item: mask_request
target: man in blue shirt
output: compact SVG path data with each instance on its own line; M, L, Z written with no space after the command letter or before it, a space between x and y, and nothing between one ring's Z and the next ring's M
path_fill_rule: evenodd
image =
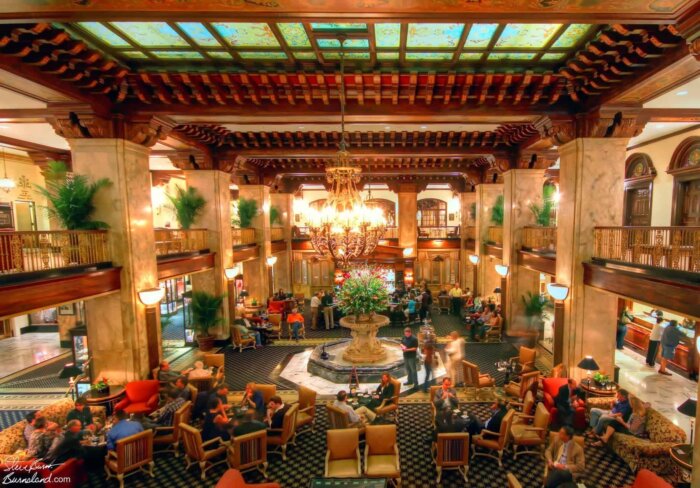
M595 433L600 436L605 432L607 423L616 420L616 417L619 417L626 422L629 418L632 412L631 406L629 402L629 393L624 389L619 389L616 395L616 400L611 410L609 411L597 408L592 408L590 412L590 426L594 428Z
M120 410L115 413L116 422L109 431L107 435L107 450L115 450L117 441L124 438L134 435L143 431L143 426L138 422L128 420L128 415L124 410Z

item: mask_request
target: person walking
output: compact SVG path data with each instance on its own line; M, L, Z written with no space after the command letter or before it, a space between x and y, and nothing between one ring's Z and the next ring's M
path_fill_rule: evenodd
M311 326L312 330L317 330L317 326L319 314L319 308L321 307L321 303L320 292L316 292L318 293L313 294L310 302L311 314Z
M323 311L325 325L326 331L335 327L334 320L334 298L330 291L325 291L321 300Z
M629 307L625 306L618 320L616 334L616 346L618 350L622 350L624 345L624 341L628 328L628 324L632 322L634 318L630 312Z
M401 348L403 352L403 356L408 378L404 385L409 385L418 386L417 369L417 350L419 345L418 340L412 333L411 328L407 327L404 331L404 336L401 341Z
M656 358L664 327L662 324L663 322L663 313L660 309L655 312L656 322L650 334L646 360L647 365L651 367L655 367Z
M671 320L668 325L664 330L661 339L661 343L662 351L661 355L659 373L663 375L671 376L671 373L666 370L668 360L674 359L676 348L684 336L683 332L678 327L678 322L675 320Z
M433 365L435 361L435 335L427 331L425 334L422 348L423 360L425 375L423 386L423 392L427 394L432 376L434 379L433 369Z

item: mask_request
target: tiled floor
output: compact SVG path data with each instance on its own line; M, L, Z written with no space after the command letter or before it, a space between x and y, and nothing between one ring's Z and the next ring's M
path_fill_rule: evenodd
M12 361L0 361L0 379L16 372L30 367L55 357L71 350L59 347L59 333L27 333L16 337L0 340L0 357L5 358L12 358Z
M651 406L662 413L685 431L689 436L690 430L690 418L678 412L676 408L691 396L696 398L699 384L675 373L670 376L663 376L658 373L658 367L652 368L645 364L645 358L639 354L628 349L616 352L616 365L620 367L620 385L644 401L651 403Z

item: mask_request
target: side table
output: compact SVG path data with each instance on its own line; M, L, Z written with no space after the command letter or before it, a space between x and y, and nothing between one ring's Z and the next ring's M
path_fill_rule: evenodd
M108 393L98 393L94 390L90 390L82 395L86 400L88 406L101 406L105 407L107 416L112 415L114 406L124 397L125 391L124 386L118 385L110 385Z

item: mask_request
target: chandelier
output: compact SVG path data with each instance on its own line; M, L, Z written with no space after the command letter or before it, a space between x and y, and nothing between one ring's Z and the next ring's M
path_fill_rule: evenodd
M340 39L341 49L340 56L341 60L340 89L339 95L341 110L341 139L339 143L339 150L334 161L326 166L326 179L330 187L328 198L321 209L309 208L307 215L311 244L320 255L331 257L339 268L347 269L351 261L371 254L384 234L386 227L386 220L380 208L374 207L363 201L357 187L361 177L361 169L353 164L345 139L344 121L345 109L344 68L344 54L343 49L344 39Z

